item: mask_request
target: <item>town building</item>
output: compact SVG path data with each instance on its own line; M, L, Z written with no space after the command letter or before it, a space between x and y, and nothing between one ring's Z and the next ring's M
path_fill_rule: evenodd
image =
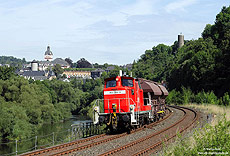
M89 71L64 71L62 75L66 75L67 78L75 77L78 78L83 78L87 79L91 78L91 72Z
M62 67L61 68L65 69L66 68L70 68L70 66L66 61L61 58L56 58L55 60L51 61L39 61L39 70L42 71L46 70L51 68L57 64L58 64Z
M113 66L109 66L104 70L108 73L116 68Z
M97 69L93 71L91 71L91 77L94 79L101 77L102 73L106 71L105 70L98 68L100 69Z
M127 64L121 67L124 69L128 69L128 71L131 71L132 70L132 66L134 65L131 64Z
M25 78L26 79L38 80L42 81L45 80L49 79L47 80L51 80L55 78L56 78L56 77L53 71L20 71L18 72L17 73L17 74Z
M0 64L0 66L3 66L10 67L10 64Z
M47 46L47 50L45 51L44 58L46 60L37 62L39 63L38 66L38 70L42 71L47 70L51 68L57 64L59 64L63 69L68 68L71 66L67 63L69 62L67 62L61 58L57 58L53 60L53 54L51 50L50 51L50 46Z

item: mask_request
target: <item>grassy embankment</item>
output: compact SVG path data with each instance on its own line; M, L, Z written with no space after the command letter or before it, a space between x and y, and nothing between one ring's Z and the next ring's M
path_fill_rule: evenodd
M204 104L200 105L196 104L187 104L183 106L185 106L194 108L202 110L204 112L209 114L209 113L213 114L213 117L211 123L207 124L202 128L198 128L194 131L195 132L187 137L182 137L179 133L176 142L164 148L162 155L167 156L182 156L187 155L185 156L194 155L230 155L230 107L221 106L215 105L210 105Z

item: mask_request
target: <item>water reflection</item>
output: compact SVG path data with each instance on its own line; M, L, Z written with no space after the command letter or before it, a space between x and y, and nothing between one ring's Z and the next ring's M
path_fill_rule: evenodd
M81 122L85 123L86 122L90 122L92 121L89 117L80 115L73 115L71 118L63 122L61 122L50 124L43 124L43 125L38 131L38 135L42 135L41 136L49 134L55 132L59 132L64 131L70 129L71 131L71 125L74 124L80 124Z

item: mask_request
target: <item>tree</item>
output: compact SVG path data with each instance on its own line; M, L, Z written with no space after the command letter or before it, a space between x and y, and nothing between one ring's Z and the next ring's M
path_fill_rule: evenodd
M92 68L92 66L85 58L81 58L81 59L77 61L77 68Z
M205 40L206 39L210 37L212 38L212 25L211 24L207 24L203 32L202 31L202 36Z
M14 57L12 56L0 56L0 64L9 64L11 66L19 68L24 64L26 63L26 61L24 57L22 60Z
M136 77L145 78L151 80L160 81L166 79L166 75L168 70L172 67L173 62L172 61L173 57L172 48L163 44L160 44L155 47L152 48L152 50L147 50L146 49L145 54L141 55L141 57L137 62L133 64L133 68L132 70L134 74Z
M221 94L223 94L227 91L230 92L229 87L230 89L230 83L229 85L230 77L230 28L230 6L228 7L223 7L221 11L216 17L215 24L213 25L208 25L206 26L202 35L204 39L211 38L214 42L218 49L220 49L220 53L216 56L215 61L216 59L216 65L215 69L216 77L215 89Z
M53 68L53 70L56 76L59 77L59 75L63 73L64 72L64 68L63 70L59 64L56 64Z
M73 66L73 62L70 58L66 58L65 61L69 64L72 69Z
M207 40L200 38L200 39L193 41L191 41L180 49L176 55L177 60L176 60L175 64L170 72L168 77L167 80L169 83L169 87L172 88L180 89L182 87L180 86L189 87L194 91L198 91L203 89L206 90L211 90L213 86L213 84L215 80L215 58L219 51L215 45L213 45L213 41L211 39Z
M15 76L15 72L14 74L15 68L14 67L0 66L0 79L5 80L9 79L14 76Z

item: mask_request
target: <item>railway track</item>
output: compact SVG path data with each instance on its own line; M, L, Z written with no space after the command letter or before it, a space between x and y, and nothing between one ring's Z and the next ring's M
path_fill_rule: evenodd
M178 132L182 133L197 121L198 117L197 112L189 108L172 106L174 107L181 110L184 112L184 116L180 120L168 127L157 132L147 136L135 141L125 145L102 154L99 156L118 155L126 155L128 156L133 155L135 156L146 155L151 152L152 153L160 146L161 146L163 141L167 141L177 136L177 132Z
M103 134L84 139L79 140L64 144L51 147L44 149L39 150L23 154L21 155L26 156L35 156L33 155L46 156L50 155L54 156L65 155L70 155L77 152L77 151L81 151L85 149L91 148L95 146L109 142L125 136L129 134L126 133L122 133L122 134L113 135L109 135ZM102 154L100 155L121 155L119 154L126 155L138 155L143 155L147 153L152 151L161 145L162 141L154 142L150 141L153 139L151 139L169 131L170 131L170 129L174 127L179 127L175 125L177 125L182 122L186 120L187 120L188 113L189 115L192 110L187 110L189 109L173 107L179 109L184 112L184 114L183 118L179 120L179 121L165 129L158 132L134 141L128 144ZM135 133L141 131L146 128L150 128L156 125L169 118L173 113L172 111L169 111L168 115L164 118L158 121L153 123L131 131L131 133ZM146 144L148 140L153 143L155 143L156 144L150 146L150 145L146 148L137 150L136 147L139 146L145 147ZM174 137L174 134L167 134L168 138L166 139L170 139ZM185 124L183 129L179 129L180 132L184 131L186 127L186 125ZM135 153L130 154L130 150L133 150L134 148ZM176 131L175 129L171 131ZM192 116L190 120L193 118Z
M103 134L87 138L75 141L68 143L63 144L55 146L30 152L19 155L22 156L35 156L40 155L38 156L43 156L54 155L52 156L65 155L70 154L77 151L93 147L94 146L114 140L124 136L128 134L127 133L123 133L121 134L113 135L109 135ZM169 113L162 119L158 121L134 130L130 132L133 133L143 130L145 128L149 128L165 120L171 116L172 114L172 112L169 108L168 111Z

